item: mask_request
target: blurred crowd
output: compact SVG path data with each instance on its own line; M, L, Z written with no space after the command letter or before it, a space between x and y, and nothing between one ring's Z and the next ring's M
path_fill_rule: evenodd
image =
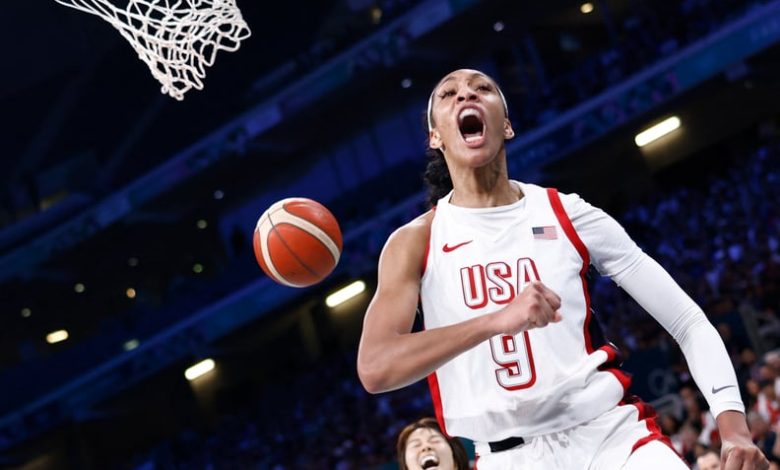
M433 410L426 383L420 382L397 392L379 395L368 395L356 378L354 353L330 358L327 366L293 379L286 383L276 383L267 387L254 405L238 414L224 417L214 433L206 435L190 430L182 432L178 437L136 457L118 468L149 469L241 469L338 469L376 468L393 461L395 453L394 443L400 430L411 421Z
M607 45L595 51L583 44L584 40L573 33L562 31L557 36L558 47L563 53L544 55L541 59L544 71L536 73L537 78L516 73L524 67L515 63L514 54L497 54L503 67L498 77L506 92L515 129L531 129L548 122L580 103L624 81L633 74L682 49L693 42L716 31L724 24L765 3L761 0L742 1L734 0L687 0L676 2L651 2L639 0L631 3L626 15L611 14L608 10L599 12L606 24L610 38Z

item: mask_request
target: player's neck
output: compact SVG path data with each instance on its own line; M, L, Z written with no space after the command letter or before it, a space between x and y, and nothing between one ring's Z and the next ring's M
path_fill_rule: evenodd
M469 208L495 207L513 204L522 198L523 194L519 187L508 179L505 168L497 170L481 169L453 178L454 191L449 201L452 205Z

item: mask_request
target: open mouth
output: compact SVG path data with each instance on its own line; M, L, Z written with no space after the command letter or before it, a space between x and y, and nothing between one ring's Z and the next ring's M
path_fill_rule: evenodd
M437 456L434 454L426 454L421 458L419 462L422 469L428 469L438 467L439 462Z
M464 108L458 116L458 123L460 132L464 140L468 144L480 144L483 138L485 126L481 114L477 109L471 108Z

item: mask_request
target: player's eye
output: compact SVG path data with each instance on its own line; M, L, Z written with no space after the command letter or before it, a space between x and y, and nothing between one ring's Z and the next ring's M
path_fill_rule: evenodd
M487 84L484 83L477 86L477 89L481 91L491 91L492 89L492 87L488 84Z
M455 90L451 89L446 89L448 90L443 90L439 95L440 99L442 99L453 96L455 94Z

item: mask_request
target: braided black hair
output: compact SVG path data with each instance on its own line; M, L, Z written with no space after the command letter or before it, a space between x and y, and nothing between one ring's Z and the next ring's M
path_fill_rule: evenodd
M453 185L449 171L442 151L438 149L434 149L429 147L426 152L428 159L427 165L423 177L424 181L428 190L428 196L427 203L432 207L436 205L437 201L446 195L453 189Z

